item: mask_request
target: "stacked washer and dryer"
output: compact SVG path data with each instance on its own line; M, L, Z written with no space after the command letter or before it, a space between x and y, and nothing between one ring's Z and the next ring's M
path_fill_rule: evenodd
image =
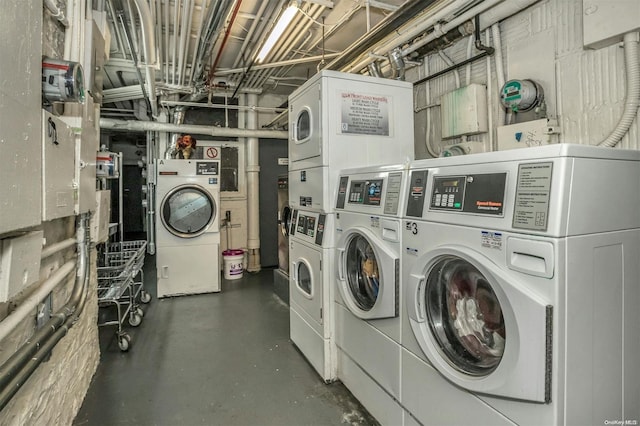
M290 335L293 342L326 382L337 379L336 349L334 339L334 295L335 279L334 234L334 192L337 187L339 171L343 168L387 163L391 161L404 162L413 158L413 99L412 84L405 82L322 70L289 96L289 202L293 211L289 238L290 314Z
M405 302L402 317L401 403L411 415L405 416L405 424L506 424L532 425L589 424L634 424L640 417L640 366L636 360L640 349L640 191L640 152L578 145L559 145L419 161L412 163L403 230L403 280Z
M403 424L403 410L400 404L401 319L400 315L402 300L401 291L402 211L406 194L407 164L345 170L341 171L336 203L336 257L337 283L335 315L336 341L340 379L381 424Z
M219 246L220 242L219 220L220 190L219 176L220 170L220 161L206 160L161 159L157 161L156 200L156 245L157 289L158 297L163 297L216 292L220 292Z

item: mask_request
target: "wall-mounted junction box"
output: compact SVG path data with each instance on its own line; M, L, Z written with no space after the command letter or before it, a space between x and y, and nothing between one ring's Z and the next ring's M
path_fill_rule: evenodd
M596 49L603 48L622 41L624 33L640 31L640 1L636 0L583 0L583 41L585 47Z
M487 104L487 95L486 86L479 84L471 84L443 95L441 99L442 138L445 139L459 136L476 134L488 131Z
M75 204L75 157L76 143L74 130L59 118L44 110L42 114L42 177L43 195L42 221L48 221L63 217L73 216Z
M6 302L30 285L39 280L42 247L43 241L43 231L34 231L23 234L19 236L0 240L0 303Z
M441 157L446 157L471 154L485 152L484 145L482 142L472 141L463 142L456 144L445 146L440 154Z
M557 143L557 135L560 131L556 119L541 119L504 126L497 127L497 146L498 150L504 150L537 146Z

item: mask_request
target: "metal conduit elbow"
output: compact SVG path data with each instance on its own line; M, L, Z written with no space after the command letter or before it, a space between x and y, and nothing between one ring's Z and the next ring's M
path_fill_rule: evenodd
M369 73L371 76L379 78L383 76L381 70L379 62L375 61L368 65L368 69Z
M405 64L404 60L402 56L402 50L399 48L397 48L389 52L388 56L392 71L392 75L391 78L398 80L405 80Z

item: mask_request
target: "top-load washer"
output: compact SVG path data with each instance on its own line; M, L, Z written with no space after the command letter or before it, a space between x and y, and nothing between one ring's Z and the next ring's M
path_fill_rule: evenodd
M640 152L563 144L549 146L414 162L409 178L427 182L420 190L411 181L403 227L405 312L402 339L402 404L423 424L603 424L640 418L640 368L634 358L640 349L640 288L637 281L640 274L640 195L636 187L640 179Z
M333 201L333 192L337 186L338 171L347 168L405 162L414 158L413 112L413 85L407 82L325 70L318 73L289 96L289 197L292 208L303 208L331 212Z
M156 202L156 239L157 289L159 297L214 292L220 291L219 246L220 242L219 219L220 193L219 179L220 163L216 160L190 160L162 159L157 161Z
M338 360L338 376L367 409L383 424L402 424L403 411L400 405L400 351L401 328L400 307L402 300L400 291L402 246L401 242L402 228L401 213L406 193L407 164L344 170L340 172L338 192L336 196L336 283L338 290L335 295L335 331Z

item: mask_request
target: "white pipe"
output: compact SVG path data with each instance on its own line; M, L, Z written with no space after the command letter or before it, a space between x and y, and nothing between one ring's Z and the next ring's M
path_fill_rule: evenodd
M493 38L495 62L496 74L498 90L501 90L505 83L504 61L502 52L501 33L499 23L494 23L491 28ZM500 106L498 116L498 124L502 125L506 124L506 114L505 109Z
M261 269L260 260L260 243L259 230L260 222L259 199L259 174L260 170L259 161L259 146L257 137L249 137L247 140L247 200L248 230L247 228L249 256L247 270L250 272L256 272ZM247 111L246 125L249 131L257 128L258 122L258 114L254 111ZM258 97L254 94L250 94L246 96L248 106L257 105Z
M69 22L65 16L64 11L58 7L54 0L44 0L44 4L51 13L52 17L57 19L65 28L69 28Z
M466 55L466 59L468 59L472 57L473 50L474 44L474 37L472 34L468 39L467 50ZM466 67L465 84L468 85L471 83L471 77L472 65L470 62Z
M625 33L623 39L626 75L626 99L623 113L617 125L608 137L598 144L598 146L609 147L615 147L627 133L630 127L636 118L640 104L640 67L638 46L640 42L640 33L636 32Z
M4 341L10 333L30 315L32 315L40 302L59 285L63 282L63 281L74 269L76 265L76 259L67 262L58 269L46 280L26 299L10 314L0 323L0 342Z
M137 8L140 18L143 42L143 48L146 66L146 76L148 88L148 95L152 110L152 117L158 117L158 109L155 82L155 68L156 64L155 45L155 41L153 27L153 19L148 5L146 0L133 0Z
M445 20L456 11L467 4L468 0L458 0L442 6L439 10L432 10L428 16L421 15L417 23L411 25L397 30L391 38L384 44L380 46L372 53L383 55L387 52L410 41L428 29L436 26L440 21ZM344 71L355 72L366 67L375 60L369 55L355 65L350 65L343 68ZM440 26L430 36L434 39L439 37L447 31L441 31ZM487 1L498 2L504 0L485 0ZM407 56L406 50L403 50L403 56ZM454 19L452 22L458 20Z
M491 55L487 55L486 58L487 89L487 102L488 118L489 138L489 150L494 151L496 150L494 138L493 107L493 100L494 96L493 91L493 81L491 73ZM488 28L485 32L485 45L489 47L491 42L490 40L491 32Z
M436 153L432 146L430 138L431 126L431 109L427 107L425 114L426 125L425 136L425 144L428 154L435 158L439 157L438 153ZM428 80L425 84L425 105L430 105L430 83ZM425 75L429 75L428 58L425 58L424 65L425 63Z
M45 259L58 252L75 245L78 241L74 238L70 238L53 244L44 248L41 253L41 259Z
M288 132L284 131L257 129L243 129L225 128L212 126L194 125L178 125L171 123L167 123L130 120L121 120L101 118L100 123L101 129L107 129L125 131L136 131L143 132L150 131L176 133L188 133L200 135L204 135L226 137L248 137L278 139L288 140Z

